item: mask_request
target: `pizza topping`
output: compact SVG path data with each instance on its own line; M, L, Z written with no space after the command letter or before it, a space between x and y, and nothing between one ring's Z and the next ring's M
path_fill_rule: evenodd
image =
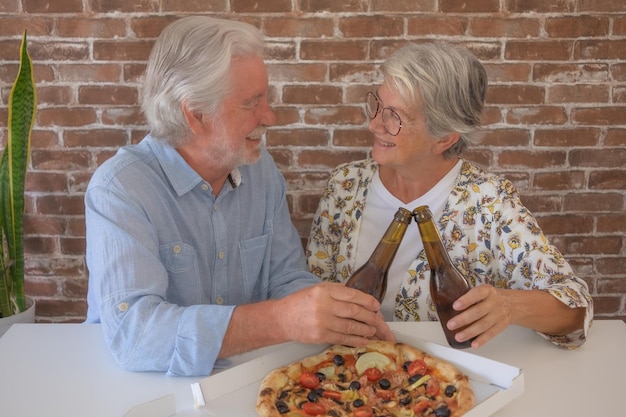
M392 363L388 356L385 355L378 352L367 352L360 356L356 362L355 367L358 374L361 375L366 372L366 370L374 368L382 371Z
M318 375L310 372L304 372L300 375L299 380L300 384L305 387L310 389L314 389L318 387L321 381Z
M408 354L401 350L395 351L358 348L348 352L346 347L340 347L284 368L283 374L288 376L273 388L260 389L260 396L271 398L272 414L259 413L264 417L306 417L310 416L331 417L374 417L383 416L406 417L457 417L472 407L466 405L459 414L459 405L467 394L469 384L466 377L461 374L450 373L449 368L438 368L431 357L421 352ZM473 400L471 390L469 394Z

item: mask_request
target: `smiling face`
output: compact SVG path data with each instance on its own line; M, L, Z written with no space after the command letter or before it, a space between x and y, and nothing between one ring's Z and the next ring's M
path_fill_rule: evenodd
M375 118L370 120L368 128L375 136L372 152L373 159L382 167L388 167L400 171L407 169L414 170L424 162L433 157L433 147L438 139L433 137L427 131L424 114L418 109L411 109L405 104L396 90L385 81L376 92L382 107L390 107L400 116L403 126L397 136L393 136L385 131L380 110Z
M207 115L196 115L199 124L192 128L195 138L190 144L188 155L194 155L193 159L205 164L219 166L228 172L238 166L257 162L260 156L262 136L267 127L276 124L276 118L267 101L268 79L265 65L259 56L243 58L235 58L232 63L230 73L231 88L229 94L224 98L219 111L215 116Z

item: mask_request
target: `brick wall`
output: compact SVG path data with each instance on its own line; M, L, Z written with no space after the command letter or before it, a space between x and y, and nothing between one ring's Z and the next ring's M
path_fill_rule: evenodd
M147 131L137 103L145 63L155 36L175 17L195 13L209 13L248 21L263 29L271 46L268 63L272 83L271 98L280 124L268 133L267 144L290 185L289 202L296 225L304 239L330 169L341 162L366 157L370 141L362 105L363 93L380 81L375 68L394 49L408 40L443 39L468 46L486 65L491 80L485 122L487 128L482 144L468 152L467 157L513 180L547 234L589 284L596 302L596 317L626 317L626 2L620 0L287 0L62 0L0 0L0 136L5 144L8 91L16 73L21 31L27 28L39 94L39 109L32 144L32 164L27 183L27 291L37 299L39 322L81 322L86 310L87 271L84 260L85 241L83 195L93 170L122 145L139 141Z

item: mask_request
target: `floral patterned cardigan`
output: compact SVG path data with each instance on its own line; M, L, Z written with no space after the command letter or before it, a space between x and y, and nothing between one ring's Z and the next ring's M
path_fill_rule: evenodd
M583 345L593 316L593 303L586 282L576 276L558 249L549 243L532 214L522 204L517 191L510 181L488 173L465 160L445 205L443 214L437 225L452 262L468 277L472 285L490 284L498 288L519 289L544 289L569 307L586 307L584 328L566 336L541 335L558 345L571 348ZM378 166L371 158L338 166L331 175L314 219L306 253L310 270L325 281L345 282L355 269L355 254L361 220L369 185ZM397 293L394 321L438 320L429 292L429 268L423 249L409 268Z

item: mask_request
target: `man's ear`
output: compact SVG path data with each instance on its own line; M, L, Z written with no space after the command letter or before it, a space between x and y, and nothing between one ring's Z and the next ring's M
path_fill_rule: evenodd
M433 146L433 153L438 154L442 154L456 143L457 143L460 138L460 133L455 132L447 135L438 139Z
M205 132L205 126L203 123L203 116L201 113L195 112L189 109L185 100L181 105L184 116L189 127L194 134L199 134Z

